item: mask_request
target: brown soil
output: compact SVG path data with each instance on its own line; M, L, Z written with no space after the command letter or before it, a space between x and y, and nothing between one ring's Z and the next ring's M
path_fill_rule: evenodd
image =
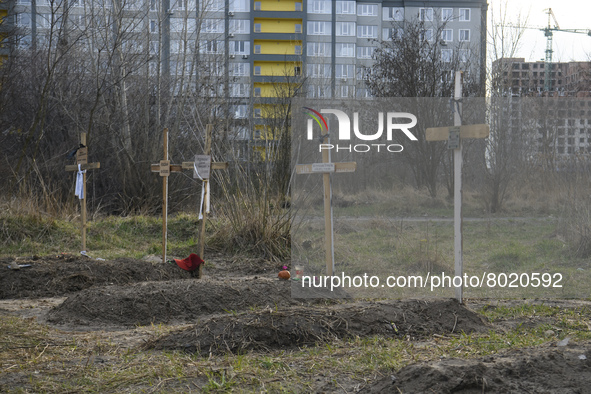
M166 264L123 258L110 261L95 260L81 256L63 255L39 258L35 257L19 259L18 263L22 265L30 263L31 267L18 270L12 270L7 267L12 259L0 259L0 299L33 298L58 296L72 293L95 286L101 286L113 284L126 284L138 282L190 278L190 273L181 269L175 264Z
M252 278L217 280L205 278L201 280L188 279L163 282L151 282L121 286L108 286L86 289L67 298L64 303L50 311L47 321L60 325L126 326L145 325L153 323L173 323L192 322L205 315L221 313L234 313L246 310L265 307L282 308L303 303L291 297L290 282L273 279L250 277Z
M291 283L275 279L280 265L259 259L231 259L218 256L208 259L204 279L196 280L175 265L129 259L99 261L77 256L61 255L56 257L20 259L19 264L32 264L31 268L12 271L6 268L11 259L0 259L0 313L13 314L59 325L58 335L70 336L73 330L93 331L99 337L122 343L127 348L181 350L202 355L292 349L356 337L394 337L428 344L432 334L482 333L551 323L547 317L510 319L489 324L470 308L521 305L529 301L508 301L480 300L467 307L450 300L359 301L343 300L313 300L292 298ZM557 347L553 345L506 351L492 356L473 359L450 359L412 364L365 387L363 392L422 393L591 393L591 342L571 343L564 347ZM151 323L184 324L157 338L152 337L147 327L113 331ZM324 392L342 391L326 378L314 378L313 390ZM591 306L583 301L535 300L530 302L563 307ZM343 372L342 381L349 393L359 390L358 382ZM197 388L206 383L199 381ZM320 290L317 295L327 295Z
M321 307L293 307L276 310L271 308L267 310L233 315L216 316L203 320L192 326L169 334L146 345L147 347L162 350L182 350L204 354L229 352L233 353L254 350L287 349L326 342L337 339L378 335L389 337L398 337L413 340L436 333L485 332L491 328L480 316L453 300L411 301L362 302Z
M497 355L468 360L464 359L447 359L436 362L427 362L410 365L402 369L393 375L385 377L371 386L361 391L361 393L475 393L554 393L558 394L577 393L591 393L591 341L579 344L570 344L565 347L557 347L553 345L546 345L541 347L512 350Z

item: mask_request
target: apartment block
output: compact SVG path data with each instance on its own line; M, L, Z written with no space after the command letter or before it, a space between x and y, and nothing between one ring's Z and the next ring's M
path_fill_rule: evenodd
M330 0L69 0L60 7L50 0L15 0L16 21L21 33L19 43L21 48L48 45L43 35L53 27L83 30L114 28L109 23L114 14L122 16L116 28L126 30L121 48L125 52L151 54L149 68L151 73L162 73L167 79L193 74L198 78L206 73L219 75L219 85L201 90L199 94L223 97L232 106L228 116L235 121L235 138L252 142L250 150L261 150L256 141L273 139L263 122L273 111L273 99L285 92L294 93L291 89L300 80L306 80L302 94L310 98L367 98L371 95L365 85L364 69L373 63L372 55L382 40L391 40L396 34L403 34L405 22L416 21L424 23L426 40L442 43L444 56L452 57L453 51L473 65L471 70L481 82L483 96L485 83L487 1L483 0L431 0L427 1L359 0L334 1ZM438 38L435 33L440 26L445 26ZM205 62L209 63L207 67L196 67Z
M550 89L545 93L545 69L546 65L544 61L526 62L524 58L503 58L495 61L492 66L493 82L494 90L517 96L553 96L586 97L590 96L591 90L591 62L559 62L548 65L551 69L550 74Z
M551 64L550 90L545 91L545 65L543 61L526 62L524 58L503 58L494 62L492 67L493 79L493 91L504 98L500 98L498 111L502 112L511 137L516 140L525 141L527 158L538 162L551 162L558 166L562 162L567 163L576 156L591 154L591 62L568 62Z

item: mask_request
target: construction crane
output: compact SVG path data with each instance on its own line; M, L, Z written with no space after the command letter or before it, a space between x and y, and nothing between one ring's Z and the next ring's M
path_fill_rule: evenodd
M546 28L538 28L544 32L544 34L547 38L547 43L545 53L545 70L544 91L549 91L551 87L551 74L552 68L553 46L552 42L553 36L553 31L558 31L576 33L582 33L591 36L591 30L579 29L561 29L551 8L547 8L549 9L545 10L548 15L548 24ZM554 22L554 26L552 26L552 19Z

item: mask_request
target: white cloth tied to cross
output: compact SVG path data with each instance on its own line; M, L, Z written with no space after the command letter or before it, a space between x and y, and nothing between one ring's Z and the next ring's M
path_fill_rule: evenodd
M76 177L75 192L75 196L79 197L79 199L84 199L84 189L83 174L86 173L86 170L81 170L81 166L82 165L78 164L78 171Z
M199 212L199 220L203 220L204 199L205 201L205 212L210 214L210 189L209 182L204 182L204 179L200 175L197 169L196 163L194 161L194 170L196 175L198 179L202 181L202 189L200 205ZM204 198L207 193L207 199Z

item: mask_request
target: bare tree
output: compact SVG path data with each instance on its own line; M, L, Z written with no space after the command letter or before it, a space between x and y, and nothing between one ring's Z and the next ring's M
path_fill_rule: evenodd
M445 42L446 23L426 26L423 21L414 20L392 25L391 40L380 41L380 46L374 53L375 64L369 68L366 79L366 83L372 95L379 97L407 97L412 98L423 97L452 97L454 83L453 79L454 71L465 71L464 86L464 96L474 95L479 91L478 76L470 62L474 49L468 46L459 45L453 48ZM437 195L437 182L441 165L448 153L445 143L425 142L424 128L442 124L428 123L436 120L429 116L430 109L422 107L427 112L418 117L421 122L418 127L422 132L417 136L418 140L406 149L404 159L414 175L415 183L418 188L426 187L432 197Z
M508 14L507 2L490 10L492 23L489 32L489 54L491 67L489 72L490 94L489 122L491 129L491 135L487 140L483 187L486 206L488 211L492 213L498 212L501 208L509 187L522 163L526 139L516 114L520 112L510 110L520 108L522 102L518 96L524 92L513 92L510 85L514 57L518 50L527 20L518 14L513 22L512 15Z

